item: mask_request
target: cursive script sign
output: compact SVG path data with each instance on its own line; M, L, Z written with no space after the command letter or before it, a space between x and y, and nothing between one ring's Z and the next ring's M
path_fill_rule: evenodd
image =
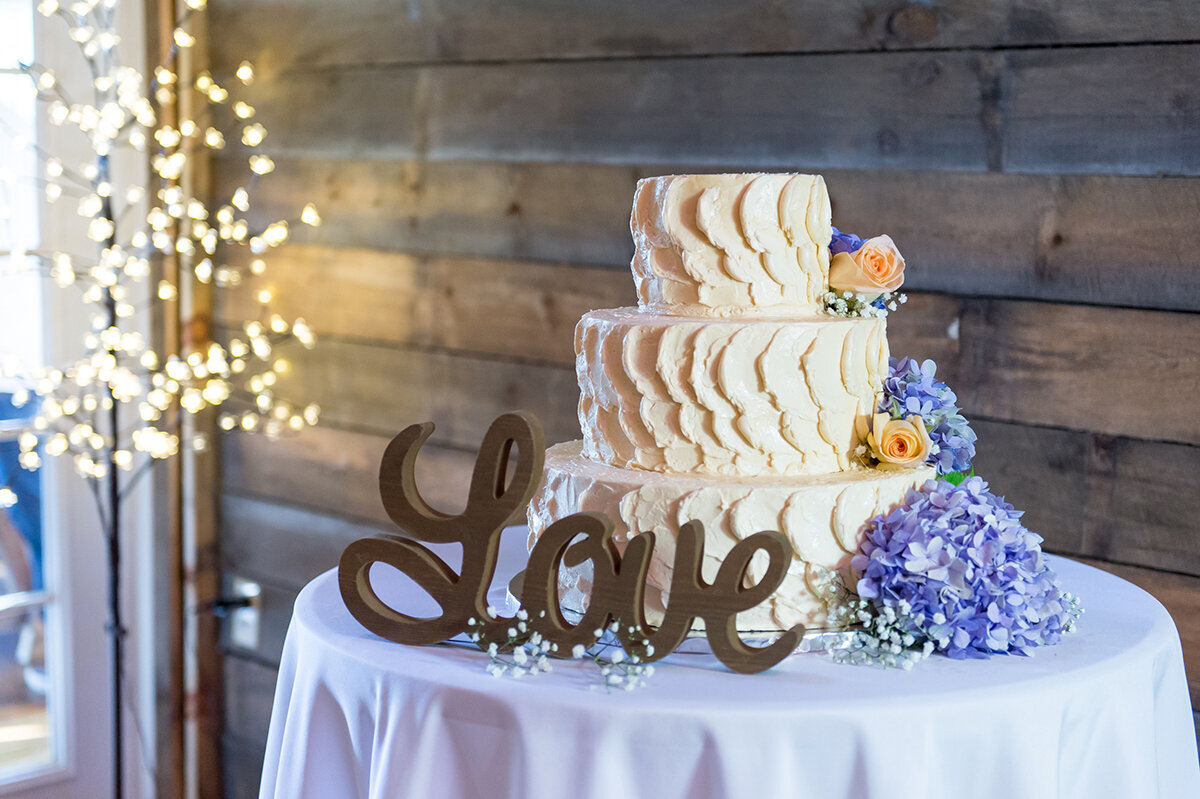
M538 419L523 411L501 416L490 426L478 453L465 511L455 516L432 509L418 493L414 469L417 453L434 429L432 422L407 427L387 447L380 467L380 492L388 516L410 537L388 536L356 540L344 551L339 564L339 587L348 610L364 627L382 637L405 645L441 642L467 630L469 618L483 621L482 640L502 640L515 619L489 614L486 595L494 574L500 536L505 527L518 522L541 476L545 443ZM529 615L529 626L566 655L577 645L592 646L597 630L619 620L617 635L626 649L648 643L654 647L647 661L660 659L679 646L697 619L703 619L710 648L733 671L753 673L772 667L794 650L805 630L798 624L764 647L749 646L738 636L735 616L768 598L782 582L793 553L787 539L778 532L761 532L738 542L726 556L711 584L701 574L705 536L700 521L688 521L678 531L669 599L662 622L655 628L646 622L644 606L646 579L656 538L650 531L632 537L622 554L613 540L611 521L597 513L579 513L560 519L547 528L534 546L526 568L521 600ZM370 568L380 562L401 570L439 604L442 614L429 619L399 612L381 600L370 583ZM591 561L594 575L586 612L573 624L563 615L558 590L559 566L574 566ZM461 543L464 557L458 573L421 543ZM747 587L746 575L751 560L759 550L767 554L768 564L762 579ZM517 463L511 480L506 480L508 460L515 446Z

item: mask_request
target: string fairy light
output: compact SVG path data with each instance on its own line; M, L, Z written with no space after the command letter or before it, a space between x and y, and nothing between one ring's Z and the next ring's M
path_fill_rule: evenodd
M56 72L35 64L23 68L52 125L77 127L90 143L94 158L76 167L39 151L47 203L78 191L75 210L97 251L90 256L61 252L28 254L59 288L77 290L81 302L96 310L79 360L60 368L45 367L26 374L0 362L0 375L31 387L20 404L35 402L37 411L19 438L21 466L37 470L45 457L70 456L79 474L93 481L136 470L139 460L170 458L184 448L207 448L204 436L182 437L180 419L212 407L222 409L216 422L221 430L260 431L272 436L318 423L318 405L295 406L276 394L290 362L278 354L291 342L310 350L316 339L305 319L289 319L272 308L276 292L260 282L268 267L262 254L288 242L292 224L319 225L322 219L314 204L305 204L297 217L256 225L250 218L250 181L274 172L275 162L262 150L268 134L254 107L231 90L251 84L257 76L250 61L239 62L228 81L206 70L184 84L172 63L158 65L148 77L116 62L120 38L113 27L113 0L85 0L66 9L56 0L40 0L36 11L46 17L60 16L68 22L68 34L92 69L87 101L70 98ZM222 342L193 343L198 349L175 353L158 352L139 331L139 311L157 302L175 303L188 283L235 288L255 277L257 317L242 324L242 335ZM183 180L199 146L213 151L228 148L231 130L245 152L248 180L214 205L185 192ZM188 90L224 113L167 124L160 109ZM109 156L118 148L150 152L151 187L117 173ZM170 34L177 50L197 44L185 22L206 0L186 0L187 15ZM130 426L117 430L106 429L102 416L116 406L129 407ZM164 258L175 267L151 281L153 261ZM0 486L0 506L17 499L11 490ZM253 254L244 265L233 253L244 246ZM24 260L14 251L11 263Z
M51 126L78 129L92 150L88 162L74 165L29 143L13 142L14 147L30 147L42 162L37 174L46 202L71 201L82 229L93 244L90 254L57 249L11 252L1 277L30 269L42 270L55 286L78 297L87 323L79 356L72 362L23 370L0 356L0 378L23 387L12 393L12 404L34 411L17 437L19 465L28 470L40 469L44 458L68 458L77 473L92 483L109 546L108 634L112 637L112 675L122 674L123 638L119 585L120 511L124 494L152 464L185 451L204 452L211 442L186 421L196 414L215 411L219 430L261 433L272 439L319 423L320 407L286 398L292 350L313 348L315 339L310 324L275 310L275 292L265 281L266 253L286 244L295 225L320 225L320 213L310 202L294 218L265 221L250 216L252 186L277 166L264 149L268 130L239 90L255 81L254 65L241 61L231 74L181 75L174 63L179 52L198 44L187 23L207 1L184 0L185 14L171 29L171 58L145 75L121 64L115 10L119 0L38 0L37 13L62 20L90 70L84 87L67 86L56 72L36 63L21 67ZM178 318L177 303L205 284L231 290L252 282L253 313L226 342L212 341L203 324L189 324L178 351L164 351L141 334L149 311ZM225 198L212 203L193 194L186 178L197 159L236 146L247 175ZM118 169L120 149L143 154L136 160L149 162L150 178ZM122 751L122 712L112 713L114 753ZM0 507L10 507L21 499L11 487L0 485ZM122 796L121 760L114 756L114 798ZM121 707L121 679L113 678L114 707Z

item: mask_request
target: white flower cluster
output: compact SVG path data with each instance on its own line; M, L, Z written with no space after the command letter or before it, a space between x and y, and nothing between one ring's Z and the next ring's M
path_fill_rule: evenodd
M1063 626L1063 633L1066 634L1076 632L1078 621L1085 612L1086 609L1082 606L1081 600L1071 592L1063 592L1061 600L1066 607L1066 620Z
M515 626L507 628L505 640L486 642L485 650L490 660L487 671L497 677L508 675L517 678L551 672L552 668L549 661L550 654L557 651L557 645L546 641L538 632L528 632L528 612L521 608L517 613ZM470 637L473 642L483 647L485 624L472 617L468 622L468 628L472 630ZM496 617L495 608L488 607L489 616Z
M633 651L628 653L616 644L600 644L591 656L599 669L603 681L592 689L603 687L607 692L618 689L629 691L644 686L647 679L655 673L655 666L645 662L645 658L652 656L655 648L643 637L639 640L633 638L639 631L631 625L628 629L632 642L630 647ZM607 630L616 634L620 628L619 622L613 622ZM598 640L603 637L605 630L597 629L595 633Z
M469 637L471 642L483 649L489 657L488 672L495 677L508 676L519 678L552 671L549 658L557 655L559 645L547 641L539 632L529 630L529 613L523 608L517 611L514 625L506 629L503 638L488 641L485 621L474 618L468 620ZM654 647L644 638L633 640L628 653L616 643L602 640L620 630L619 624L615 621L607 628L598 628L593 633L598 642L591 651L581 644L573 647L570 657L576 660L590 659L599 669L601 680L592 689L604 688L607 692L617 689L630 691L643 686L656 669L645 660L654 654ZM490 618L497 618L497 611L493 606L487 609ZM631 638L637 633L636 629L631 627L629 631Z
M886 318L889 312L897 310L898 306L907 302L907 295L902 293L886 292L876 295L857 293L849 290L840 292L829 290L822 297L826 312L835 315L850 318Z
M842 641L828 639L825 643L826 653L839 663L885 667L897 667L908 670L933 653L937 644L928 636L915 636L909 630L923 628L910 614L911 608L906 601L887 607L880 614L871 603L852 594L846 589L839 574L831 570L825 570L814 579L814 584L826 605L828 622L833 627L850 631L852 635L848 646Z
M878 613L866 599L844 600L830 609L830 622L840 626L862 625L854 631L854 637L849 647L828 651L834 660L840 663L909 669L932 654L936 646L935 641L923 635L919 638L908 631L921 626L911 614L908 603L902 600L895 606L887 605Z

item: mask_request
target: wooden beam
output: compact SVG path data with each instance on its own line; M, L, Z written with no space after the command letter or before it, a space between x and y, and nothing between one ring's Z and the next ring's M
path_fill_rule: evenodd
M1135 4L1113 0L1097 0L1084 4L1050 4L1036 0L968 0L906 4L885 0L843 0L835 13L820 3L747 0L737 3L697 3L692 0L610 0L600 11L590 3L563 4L554 0L505 0L483 4L453 0L411 0L400 9L393 0L356 0L353 14L324 0L216 0L210 3L215 23L223 32L215 58L218 67L231 71L246 53L256 53L261 70L279 71L297 65L325 67L363 64L647 57L695 55L982 47L1200 40L1200 11L1184 0Z
M1200 70L1200 45L1160 46L1039 50L1009 54L997 107L1003 129L1003 170L1011 172L1200 175L1200 127L1197 123L1200 95L1195 77Z
M350 431L321 426L269 444L257 436L234 434L227 436L222 458L225 495L259 497L280 501L285 499L299 507L335 515L348 520L389 532L394 529L380 502L377 476L382 453L396 431L373 434ZM464 507L466 490L474 459L473 451L436 446L436 437L422 452L416 464L418 483L430 503L443 512L457 513ZM243 562L243 558L232 557L233 562ZM427 420L413 417L412 423Z
M386 520L373 520L374 525L346 517L356 508L342 506L329 508L327 513L312 511L313 503L307 503L308 508L230 492L222 498L222 513L226 523L222 557L226 571L252 580L298 591L319 574L336 566L344 548L358 538L374 536L380 533L400 534L395 525ZM456 499L465 498L465 484ZM377 480L365 479L364 484L377 484Z
M405 68L357 67L328 72L292 71L271 80L256 81L248 95L262 118L274 120L273 151L285 156L369 155L374 158L538 160L625 163L745 161L763 168L845 167L984 171L987 167L987 135L980 122L979 73L988 57L955 51L936 55L897 53L664 60L653 65L616 61L600 61ZM552 114L529 113L533 105L556 109Z
M908 289L1192 311L1200 310L1200 233L1196 230L1194 209L1200 205L1200 181L1188 178L1014 175L824 170L834 206L835 225L864 234L889 233L909 262ZM323 215L321 228L293 228L293 242L354 250L341 254L323 250L332 271L343 271L343 260L366 257L362 248L456 256L589 264L625 271L633 252L627 222L636 179L645 175L706 169L693 164L635 165L337 160L279 158L277 172L260 182L251 215L259 224L298 215L297 197L312 197ZM270 277L291 266L293 247L268 256ZM221 169L223 192L232 192L241 164L226 160ZM721 167L736 172L750 167L730 161Z
M276 386L279 400L299 399L298 408L311 401L321 404L323 424L391 435L418 421L436 421L435 441L473 451L493 420L506 411L525 408L537 414L544 424L548 441L557 442L578 436L576 408L578 393L574 370L552 365L455 354L327 337L313 350L291 357L291 373ZM279 348L280 355L288 356L294 348Z
M272 150L280 155L387 159L588 161L606 163L692 163L713 166L734 162L769 170L857 169L1136 175L1200 175L1200 128L1192 120L1200 100L1191 82L1200 44L1168 44L1133 47L1052 48L1026 52L953 51L685 58L648 62L602 60L404 67L357 66L318 71L297 69L257 81L246 93L263 118L273 121ZM554 109L554 114L529 113L533 107Z
M153 562L156 567L154 594L161 604L153 634L158 642L155 673L157 703L155 742L155 787L159 796L185 796L189 753L185 737L187 718L185 678L185 617L183 557L183 528L184 510L182 464L176 457L151 477L154 494L162 499L153 506L154 521L163 533L153 539ZM144 5L146 39L145 58L148 65L165 64L172 47L176 16L175 0L153 0ZM179 352L181 334L179 308L175 301L165 300L151 304L151 340L158 351ZM152 260L152 276L155 282L177 271L174 254L164 254ZM168 103L159 108L159 124L178 126L179 110L175 103ZM152 164L147 157L147 175Z
M220 313L223 323L254 317L258 289L275 287L275 307L287 318L303 317L319 335L342 336L501 355L570 365L574 363L573 330L581 315L592 308L637 304L629 272L587 267L465 258L424 257L367 250L300 246L287 248L274 256L267 272L228 296Z
M954 387L968 415L1085 430L1117 436L1200 444L1200 427L1196 421L1194 404L1184 399L1200 393L1200 316L1193 314L997 300L963 300L959 332L961 353ZM898 313L894 329L901 330L903 315Z

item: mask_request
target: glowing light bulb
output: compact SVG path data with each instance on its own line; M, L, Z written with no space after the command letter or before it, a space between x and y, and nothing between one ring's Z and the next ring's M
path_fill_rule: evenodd
M254 155L249 158L249 164L251 171L259 175L266 175L273 171L275 167L273 160L269 157L264 155Z
M257 147L263 142L267 134L265 126L260 123L253 123L245 127L242 132L241 140L244 145L252 147Z

